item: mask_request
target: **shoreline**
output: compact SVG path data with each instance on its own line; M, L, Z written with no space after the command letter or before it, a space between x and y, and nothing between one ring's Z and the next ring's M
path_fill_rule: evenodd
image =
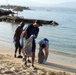
M76 68L76 57L68 56L70 55L64 55L66 54L61 52L49 50L49 54L48 59L50 62L55 62L61 64L63 64L67 66L68 65L72 67ZM5 49L8 50L13 51L13 55L14 53L14 43L8 43L3 46L1 43L0 46L0 47ZM36 53L35 51L36 55L36 59L38 55L38 48L36 48ZM61 53L61 54L60 55L60 53Z
M76 58L76 55L74 54L67 53L63 52L56 51L54 50L50 50L50 53L56 54L64 56Z
M63 56L69 57L76 58L76 55L74 54L67 53L58 51L51 49L49 49L49 51L50 53L58 55ZM10 48L13 49L14 49L14 43L13 42L9 42L5 40L1 40L0 38L0 42L3 43L3 44L1 44L0 44L2 47L6 47L10 45L11 45ZM7 46L4 46L2 45L5 44L6 45L7 43ZM38 45L36 49L38 50Z
M66 65L67 64L59 63L59 62L56 62L52 60L50 61L48 57L47 64L40 64L37 62L37 57L35 58L35 65L40 70L40 74L42 72L43 68L45 71L54 72L56 73L56 72L66 73L66 74L63 74L63 75L73 75L76 74L76 71L75 70L76 70L76 67L74 67L73 65ZM12 62L14 64L18 63L18 64L20 64L20 65L18 65L20 67L20 65L23 65L23 63L21 59L18 58L15 58L13 57L14 50L9 50L9 48L7 49L7 48L4 48L0 46L0 50L2 51L0 52L0 56L2 55L3 57L0 57L0 59L1 61L5 61L6 63L9 63L7 61L9 60L11 62L11 61L14 61ZM6 57L4 59L1 58ZM11 58L12 60L10 60ZM68 74L69 72L70 74ZM9 59L7 60L7 59ZM14 66L13 66L14 67ZM34 75L34 74L33 74ZM36 74L35 74L36 75ZM48 74L49 75L49 74ZM50 75L51 75L51 74ZM62 75L62 74L61 75Z
M72 56L70 56L70 54L65 53L51 50L49 50L49 54L48 59L49 61L55 63L55 62L63 65L63 64L67 66L68 65L72 67L76 68L76 57ZM0 43L0 47L5 49L8 50L13 51L14 54L14 43L13 42L9 42L1 41ZM39 52L38 47L37 45L36 52L36 59L38 55L38 50ZM4 45L4 46L3 47L3 45Z

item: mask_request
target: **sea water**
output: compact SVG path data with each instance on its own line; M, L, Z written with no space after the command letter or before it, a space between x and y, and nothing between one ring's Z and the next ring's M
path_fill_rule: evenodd
M70 10L66 9L66 10L60 8L58 9L50 8L46 9L48 8L44 9L46 8L42 9L32 8L32 10L24 10L23 12L19 12L18 14L20 17L35 19L48 20L50 20L48 21L53 20L59 23L59 25L58 26L54 26L47 24L49 25L44 25L44 23L42 27L39 27L40 29L38 37L36 40L37 47L38 49L38 43L41 39L46 38L50 39L49 40L49 48L50 52L62 54L67 55L71 55L75 56L76 54L76 10L74 9L68 9ZM0 46L3 46L8 47L13 49L14 45L13 47L13 39L14 33L18 25L18 24L11 23L5 22L0 22ZM27 23L26 25L28 25Z

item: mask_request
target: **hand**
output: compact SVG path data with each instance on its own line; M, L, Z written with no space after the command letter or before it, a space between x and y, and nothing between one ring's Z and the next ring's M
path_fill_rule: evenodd
M15 42L15 38L13 38L13 42Z
M24 45L23 44L23 40L21 38L20 40L19 43L20 41L20 46Z
M34 34L30 36L33 36L33 38L37 38L36 37Z
M37 36L33 35L34 38L37 38L35 37Z

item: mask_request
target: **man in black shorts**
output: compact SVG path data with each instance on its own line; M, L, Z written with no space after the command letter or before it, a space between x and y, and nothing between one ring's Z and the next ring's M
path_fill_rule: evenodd
M19 42L21 34L23 30L23 28L25 24L25 22L21 22L20 25L21 26L18 26L16 30L14 35L13 42L15 42L15 52L14 57L16 57L17 51L19 47L19 53L18 58L22 58L21 53L22 46L20 46L20 42Z
M34 37L33 37L33 41L32 41L32 66L31 67L34 68L35 50L36 49L36 43L35 43L35 40L37 37L39 32L39 26L41 26L42 25L40 20L36 20L35 23L28 26L27 29L25 29L22 33L22 35L21 34L20 45L22 45L23 38L25 37L25 35L26 35L26 39L28 39L32 34ZM26 61L27 56L26 55L24 56L25 63L24 64L27 65L27 61ZM27 34L27 35L26 34Z

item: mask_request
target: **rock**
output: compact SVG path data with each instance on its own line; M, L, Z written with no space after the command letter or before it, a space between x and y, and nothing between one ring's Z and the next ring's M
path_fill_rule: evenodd
M14 16L1 16L0 19L0 21L6 21L14 23L19 23L23 21L25 21L27 23L34 23L36 19L27 19L22 17ZM41 20L42 24L48 25L49 24L53 25L54 26L60 25L55 21L51 20L52 21L45 20Z
M50 23L50 24L54 26L59 25L56 21L51 20Z
M0 9L0 16L4 15L15 14L10 10L6 10Z

